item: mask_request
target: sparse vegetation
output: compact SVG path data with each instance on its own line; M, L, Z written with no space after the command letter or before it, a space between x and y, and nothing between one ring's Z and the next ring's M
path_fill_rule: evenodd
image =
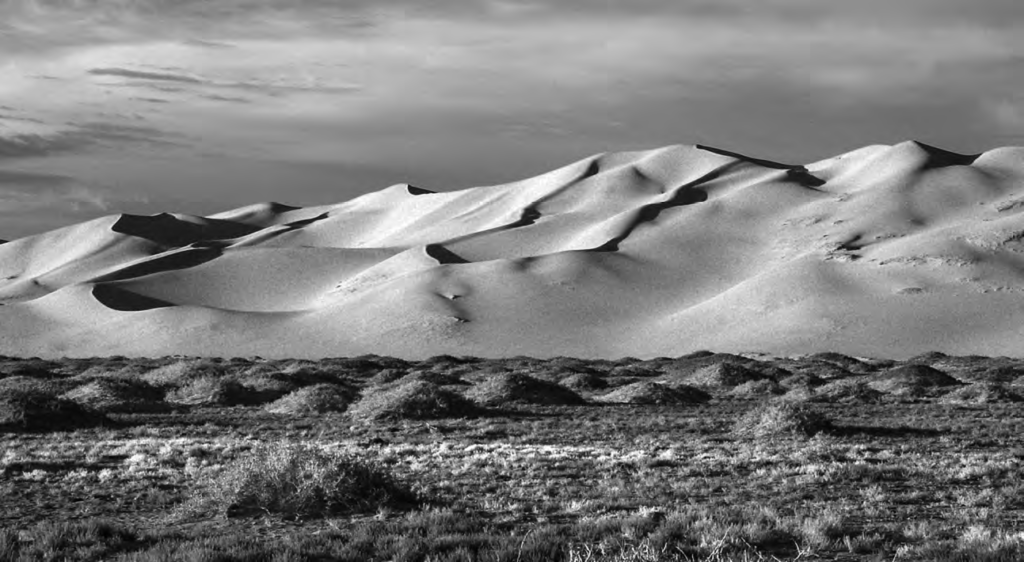
M265 406L267 411L275 414L298 415L324 414L334 412L338 413L346 411L356 397L355 392L348 388L338 385L322 383L297 390Z
M832 427L831 421L821 413L808 407L791 402L778 402L759 406L743 415L736 423L733 428L734 433L740 436L762 438L795 437L811 437Z
M371 356L320 361L149 359L88 359L4 364L0 390L0 413L12 420L10 404L38 405L37 425L9 424L0 429L0 560L201 560L498 561L937 560L1024 560L1024 440L1024 413L1012 399L1022 388L1005 382L1024 361L928 355L929 367L967 383L930 387L909 401L898 386L874 388L898 363L823 355L778 361L703 353L680 358L604 361L435 357L422 363ZM699 390L681 381L704 369L723 364L739 365L757 375L751 380ZM202 381L229 381L255 400L198 400L195 404L170 408L171 400L207 395ZM561 397L568 380L577 380L591 402L544 400L544 391ZM498 408L482 413L470 397L494 397ZM527 380L529 393L511 392L508 379ZM815 376L824 364L835 365L837 378Z
M257 517L266 515L294 519L299 519L356 513L372 513L385 508L405 507L415 503L415 495L383 469L349 455L327 451L314 445L299 443L276 443L261 446L225 467L222 471L200 481L196 495L185 504L183 511L189 515L214 514L230 517Z
M378 420L426 420L447 418L470 417L478 415L481 411L474 404L461 395L428 382L417 380L383 388L364 395L351 409L350 413L353 418L369 421Z

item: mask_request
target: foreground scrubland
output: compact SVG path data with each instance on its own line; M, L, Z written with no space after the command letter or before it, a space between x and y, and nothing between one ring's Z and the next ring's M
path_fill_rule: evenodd
M244 359L7 359L0 362L0 560L192 560L196 561L303 560L513 561L660 560L1024 560L1024 407L1024 360L927 354L901 363L825 354L789 359L702 353L675 358L617 360L436 358L415 362L374 356L316 361Z

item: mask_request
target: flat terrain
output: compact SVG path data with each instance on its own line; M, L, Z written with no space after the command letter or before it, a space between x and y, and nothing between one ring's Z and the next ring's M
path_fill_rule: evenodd
M793 359L700 353L678 358L614 361L435 358L418 363L374 356L317 361L165 359L11 360L0 362L0 560L783 560L1018 560L1024 558L1024 408L1017 402L1024 391L1024 360L927 354L902 363L823 354ZM416 496L408 502L344 506L317 515L241 509L209 491L253 452L307 446L370 465Z

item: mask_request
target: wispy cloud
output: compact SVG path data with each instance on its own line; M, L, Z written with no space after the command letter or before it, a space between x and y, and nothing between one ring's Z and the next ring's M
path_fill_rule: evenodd
M134 79L156 81L164 81L191 84L201 84L205 82L201 79L193 76L189 76L178 74L144 71L120 68L96 68L87 70L89 74L99 76L110 76Z

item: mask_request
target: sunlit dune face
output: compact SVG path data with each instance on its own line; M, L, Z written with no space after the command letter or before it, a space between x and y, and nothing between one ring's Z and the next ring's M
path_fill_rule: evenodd
M0 167L0 237L12 238L118 210L153 212L171 209L204 214L259 200L279 199L300 204L336 202L402 181L442 190L509 181L544 171L594 152L700 141L785 160L806 161L866 144L920 138L965 152L1021 142L1023 130L1021 8L1008 2L906 2L894 7L875 1L825 10L814 1L642 2L627 10L610 2L440 2L428 7L404 3L246 0L218 2L17 0L0 6Z

